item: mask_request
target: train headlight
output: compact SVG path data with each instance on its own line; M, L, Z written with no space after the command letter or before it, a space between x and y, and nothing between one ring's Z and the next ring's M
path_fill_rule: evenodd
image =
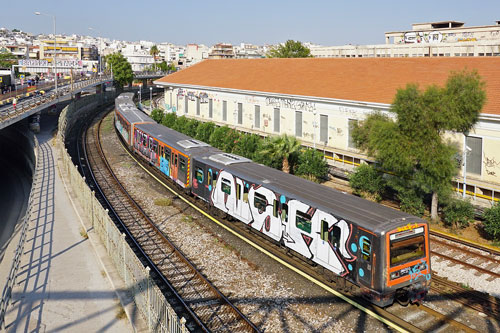
M400 277L400 271L396 271L396 272L391 273L390 277L392 281L393 280L396 279Z

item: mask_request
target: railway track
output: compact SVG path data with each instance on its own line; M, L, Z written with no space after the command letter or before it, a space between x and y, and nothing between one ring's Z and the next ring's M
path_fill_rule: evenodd
M326 279L322 268L318 267L313 267L300 258L296 257L292 252L285 248L277 246L276 243L264 238L253 229L242 223L237 223L221 218L219 214L213 214L220 217L216 219L205 212L210 211L206 206L204 202L198 201L194 198L185 194L180 190L174 190L176 184L164 179L162 174L157 170L146 163L135 158L131 152L129 152L130 156L147 171L161 182L165 181L169 184L167 187L176 197L182 197L185 202L200 212L236 234L243 235L247 242L255 244L265 251L270 253L278 258L278 260L286 263L300 270L300 274L308 277L309 280L314 281L319 285L333 286L336 290L336 294L350 299L349 303L354 305L359 308L364 308L374 313L385 320L384 323L390 323L390 327L395 328L400 331L419 332L427 331L429 327L436 329L450 328L454 331L477 332L462 323L426 306L412 306L408 308L412 311L417 311L428 315L427 322L425 327L419 327L413 324L408 320L393 313L386 309L380 308L368 302L356 294L352 285L346 284L345 280L341 279L332 284L332 281ZM123 148L128 151L126 146L122 142Z
M148 259L149 263L158 274L162 281L171 290L166 294L171 294L176 300L177 304L182 306L196 324L196 328L192 327L192 331L221 332L259 332L258 328L252 323L209 281L196 268L183 254L179 249L166 238L120 184L111 169L103 153L100 143L100 120L98 125L89 127L86 133L85 144L85 152L95 180L107 201L133 240L138 250Z

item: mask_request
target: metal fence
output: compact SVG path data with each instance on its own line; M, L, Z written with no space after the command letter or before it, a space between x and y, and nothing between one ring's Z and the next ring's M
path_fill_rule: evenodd
M179 319L175 312L151 277L149 267L145 267L138 258L125 240L125 234L121 233L110 218L107 211L103 208L96 198L94 194L86 184L85 179L80 176L77 168L72 161L64 146L65 133L74 125L77 118L73 116L77 111L79 120L83 117L81 106L87 106L83 112L95 112L95 107L88 107L99 101L99 97L92 96L82 98L78 101L67 106L62 112L59 119L59 128L57 142L62 165L62 170L67 175L71 189L87 215L91 219L94 229L100 238L121 277L125 283L127 290L133 298L139 311L147 323L149 331L156 332L188 333L184 318Z
M5 318L6 312L11 300L12 292L20 265L21 258L24 251L24 249L28 227L33 207L34 191L38 183L39 179L37 171L39 162L38 155L38 142L33 135L33 149L35 164L34 176L31 187L28 204L28 208L21 222L21 230L19 242L16 248L14 257L8 277L3 289L2 296L0 303L0 330L5 330Z

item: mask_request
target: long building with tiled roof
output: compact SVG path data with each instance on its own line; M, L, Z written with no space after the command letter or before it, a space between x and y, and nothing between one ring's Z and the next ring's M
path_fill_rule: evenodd
M471 150L467 158L467 190L476 197L483 197L491 200L500 198L500 57L446 57L442 58L363 58L359 59L341 58L245 59L206 60L189 68L165 77L154 83L165 87L165 107L179 114L205 121L212 121L219 125L228 125L244 131L265 135L281 134L285 133L297 136L304 144L324 151L326 157L339 166L356 165L370 159L355 148L350 138L349 127L351 122L362 120L372 111L388 112L397 89L403 88L409 83L417 83L422 89L433 84L443 86L452 71L476 70L486 83L487 100L479 121L467 137L454 133L448 135L462 147L466 144ZM457 179L457 188L463 187L463 177Z

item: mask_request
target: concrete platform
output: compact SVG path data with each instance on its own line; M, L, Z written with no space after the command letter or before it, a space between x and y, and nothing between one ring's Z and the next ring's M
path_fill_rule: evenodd
M73 203L67 194L65 187L57 168L56 150L51 139L51 132L54 127L55 117L48 121L42 117L42 132L37 137L40 143L40 162L36 176L39 180L35 188L34 213L31 219L23 255L13 291L12 301L6 313L6 332L130 332L136 330L137 324L131 324L117 296L123 297L124 290L120 290L120 281L111 281L108 277L114 268L102 265L106 260L95 246L95 242L88 238L87 229L75 209Z

